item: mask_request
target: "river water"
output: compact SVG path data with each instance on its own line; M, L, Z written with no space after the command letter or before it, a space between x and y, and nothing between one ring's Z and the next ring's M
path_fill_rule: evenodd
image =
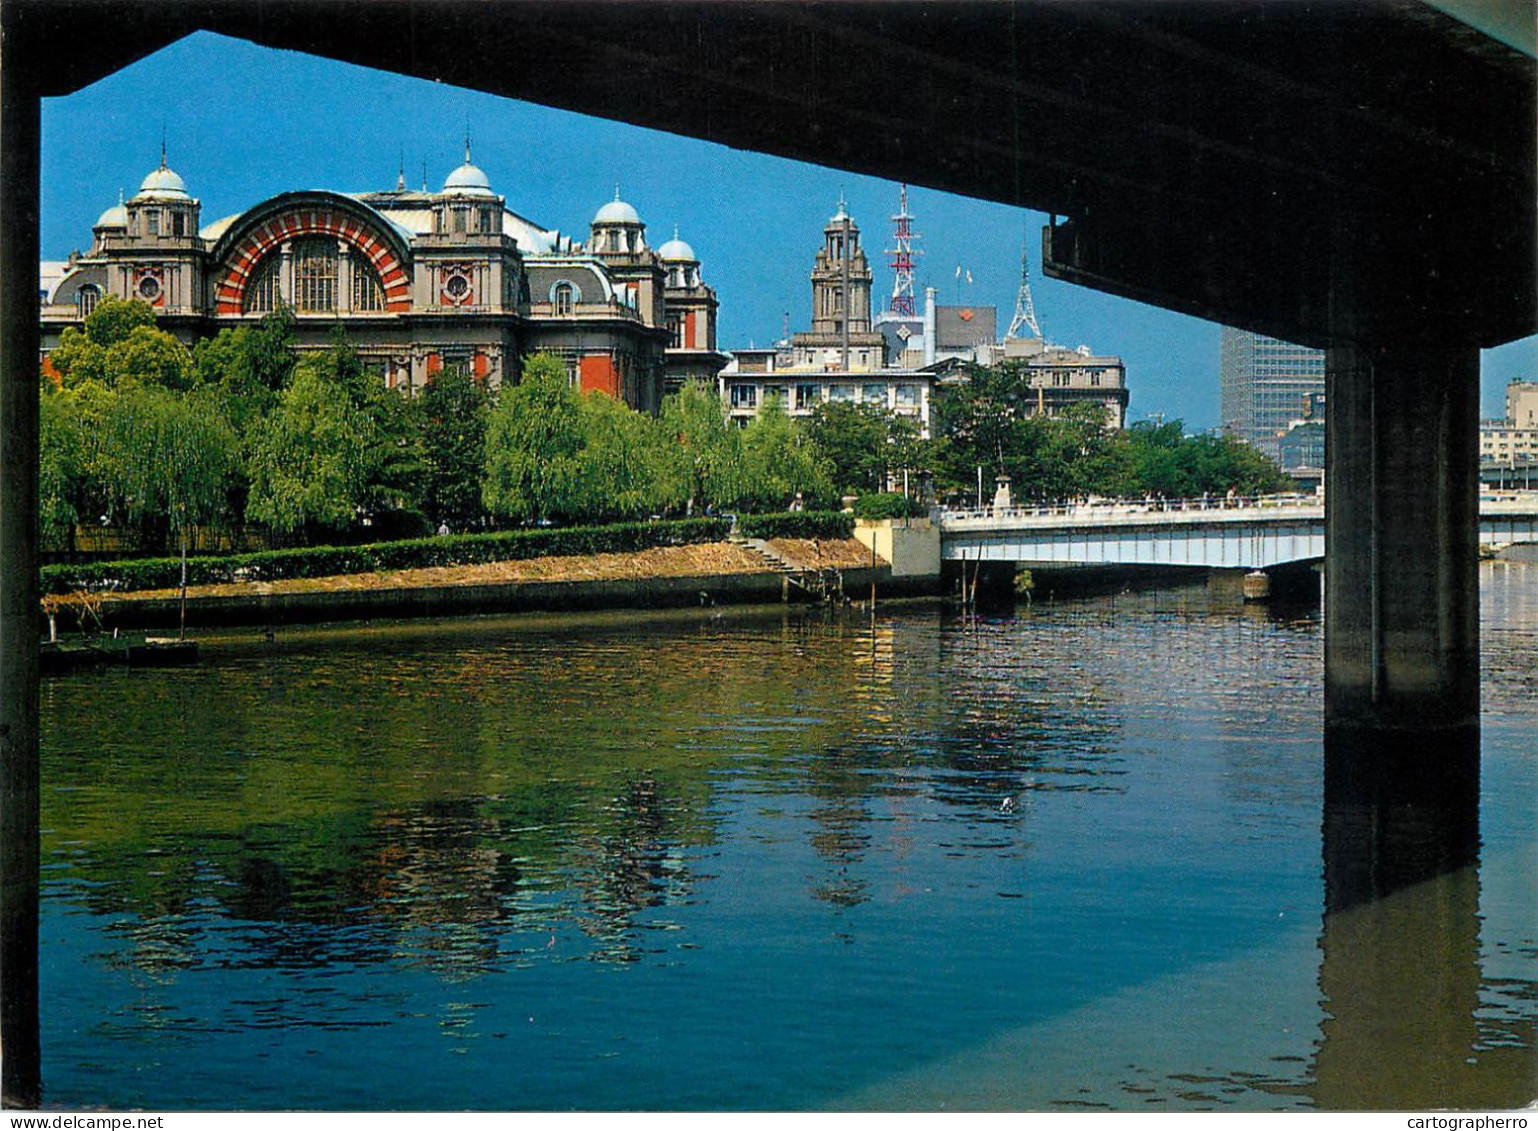
M494 619L206 637L204 663L186 670L93 672L51 678L43 684L43 1036L49 1105L206 1109L1116 1109L1508 1106L1538 1096L1538 858L1538 567L1484 567L1482 844L1478 867L1412 887L1373 906L1326 917L1322 866L1321 625L1316 609L1245 608L1195 587L1041 604L970 623L924 605L845 615L748 611ZM1404 1026L1415 1069L1381 1032L1385 1014Z

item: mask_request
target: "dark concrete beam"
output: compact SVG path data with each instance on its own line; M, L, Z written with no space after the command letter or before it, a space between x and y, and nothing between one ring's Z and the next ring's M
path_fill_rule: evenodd
M1071 248L1058 241L1048 272L1131 297L1305 342L1321 342L1328 280L1321 264L1336 213L1389 246L1419 245L1428 271L1445 281L1434 316L1456 338L1487 346L1537 330L1533 60L1414 0L1318 5L1285 0L1198 3L825 0L817 3L503 0L269 0L259 3L132 3L122 0L12 0L40 15L52 33L48 92L63 93L195 27L710 140L1072 217Z

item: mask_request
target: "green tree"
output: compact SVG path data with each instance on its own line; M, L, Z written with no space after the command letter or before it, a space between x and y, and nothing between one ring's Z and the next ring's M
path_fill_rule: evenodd
M125 299L109 295L102 298L84 321L85 336L93 343L105 349L124 341L138 328L153 328L155 324L154 308L140 299Z
M319 528L340 529L351 525L368 500L371 471L377 459L378 429L372 417L336 388L321 364L301 363L280 395L276 409L255 429L248 470L252 481L246 516L284 534Z
M703 381L690 381L677 393L665 398L661 414L662 429L669 440L663 469L664 495L672 505L681 506L691 512L708 506L719 507L734 505L743 492L742 444L740 431L727 423L723 401L716 389Z
M547 354L537 354L526 362L521 381L511 388L503 386L489 415L485 440L485 474L482 496L485 507L495 515L524 522L567 518L581 513L584 497L582 458L583 421L579 394L570 386L562 360Z
M75 327L68 327L62 331L58 345L48 354L48 362L59 376L60 382L64 388L74 388L91 380L99 384L106 384L106 348L91 340L85 332Z
M833 500L834 489L831 463L801 425L790 417L779 398L771 396L745 430L742 439L743 489L737 505L758 509L785 509L798 493L808 507L828 506Z
M808 426L810 437L819 449L830 461L834 484L841 493L884 492L891 477L904 469L917 469L925 460L918 421L877 406L847 402L824 402L814 408Z
M1143 493L1169 498L1189 497L1192 493L1188 470L1184 464L1183 454L1186 444L1182 421L1177 420L1167 423L1139 422L1131 426L1126 434L1130 464L1137 486Z
M1249 445L1229 436L1185 436L1180 420L1156 426L1143 421L1126 432L1129 460L1138 491L1173 498L1189 498L1204 495L1222 495L1232 490L1239 494L1260 494L1286 490L1292 485L1276 463Z
M1009 463L1013 493L1018 497L1053 503L1094 496L1121 497L1134 492L1135 482L1123 434L1107 427L1105 407L1097 403L1084 403L1067 406L1058 417L1031 416L1021 423L1022 444L1018 456Z
M449 366L439 373L420 395L424 475L422 491L423 508L435 524L447 522L459 529L475 521L484 511L481 501L481 484L489 403L488 391L462 366Z
M333 332L330 348L306 358L297 365L318 374L336 394L368 418L377 442L365 453L364 483L358 503L360 511L366 514L412 510L418 506L425 469L420 406L416 401L386 387L377 376L367 371L339 325Z
M172 544L171 534L195 525L218 524L227 518L227 481L239 462L236 437L220 415L195 396L186 396L152 385L125 389L110 401L103 420L103 444L99 459L114 511L137 533L138 544L147 549L166 549Z
M1032 479L1025 467L1044 437L1040 431L1026 425L1034 407L1028 382L1017 363L997 367L965 366L963 380L936 386L932 406L931 430L936 440L931 447L931 463L940 489L969 491L976 482L977 469L981 467L988 492L995 475L1006 474L1023 485Z
M251 381L274 392L280 391L292 377L297 360L297 354L294 347L296 319L289 307L280 304L276 309L263 317L256 327L249 329L246 347L247 361Z
M277 314L268 316L256 327L225 328L213 337L197 342L192 355L193 384L217 388L223 393L230 422L241 432L276 406L278 394L290 378L296 360L287 323Z
M106 348L104 373L107 383L122 388L138 385L152 385L175 391L186 391L195 383L196 373L191 352L173 335L152 326L134 326L126 337Z
M84 479L85 438L82 418L77 399L69 392L55 389L50 381L42 381L40 385L39 520L42 538L45 543L73 548L75 527L80 519L81 492Z
M613 397L594 391L580 396L582 491L584 516L595 519L640 519L665 508L665 435L656 419L631 409Z
M985 502L991 494L995 475L1009 475L1014 497L1054 503L1092 495L1118 497L1136 488L1137 479L1123 434L1106 426L1106 410L1096 402L1070 405L1055 417L1041 415L1024 367L1013 361L994 367L969 366L964 380L937 388L932 425L936 436L931 458L940 488L972 494L981 467Z
M162 346L161 340L143 338L114 362L111 354L139 332L156 333L153 307L141 300L126 300L113 296L105 296L85 319L83 329L69 326L61 335L59 344L49 355L50 362L67 388L92 380L112 385L123 372L131 372L141 363L153 375L144 379L153 379L159 368L141 356L146 350Z
M1274 461L1253 447L1234 437L1226 435L1204 435L1192 438L1189 443L1194 450L1193 490L1200 488L1196 493L1225 493L1230 489L1241 496L1285 491L1291 487L1291 482Z
M80 521L113 520L115 505L115 485L118 473L109 439L113 431L109 423L116 411L119 394L99 381L92 380L58 390L52 408L71 422L66 425L73 433L75 445L71 460L74 466L72 505ZM46 446L42 455L47 458Z

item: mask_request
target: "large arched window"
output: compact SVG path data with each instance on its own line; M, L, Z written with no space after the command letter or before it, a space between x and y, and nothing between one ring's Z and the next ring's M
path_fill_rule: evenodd
M329 312L337 309L338 255L337 239L329 237L308 237L295 240L293 244L294 276L294 306L298 312Z
M355 253L352 262L352 310L366 312L386 310L385 293L381 278L372 266Z
M258 266L245 290L243 309L245 313L269 313L278 308L282 300L279 282L282 256L274 249Z

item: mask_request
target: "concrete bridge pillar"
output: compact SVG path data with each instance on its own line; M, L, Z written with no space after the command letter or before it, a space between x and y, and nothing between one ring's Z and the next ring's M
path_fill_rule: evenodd
M6 18L2 28L5 56L0 72L0 228L0 409L0 1102L6 1107L36 1107L41 1097L38 1009L39 816L38 727L39 716L37 526L39 305L38 301L40 96L19 60L30 57L29 45L18 45L15 18Z
M1327 731L1327 788L1341 795L1478 801L1478 485L1477 472L1478 352L1474 347L1395 339L1394 344L1348 344L1327 353L1327 438L1325 633L1325 719Z

